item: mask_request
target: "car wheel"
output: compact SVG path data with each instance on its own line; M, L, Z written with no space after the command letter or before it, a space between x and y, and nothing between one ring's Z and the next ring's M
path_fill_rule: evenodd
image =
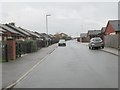
M104 46L101 47L104 48Z
M91 49L90 45L89 48L90 49Z
M93 50L93 47L90 48Z

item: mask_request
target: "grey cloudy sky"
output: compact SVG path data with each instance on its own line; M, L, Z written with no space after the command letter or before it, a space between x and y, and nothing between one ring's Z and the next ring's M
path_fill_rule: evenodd
M106 25L109 19L110 20L117 19L118 17L118 3L116 2L8 2L10 3L6 2L5 3L1 3L0 7L1 7L0 13L2 16L1 23L4 23L15 22L17 26L20 26L27 29L34 31L42 32L46 32L45 18L46 14L51 14L50 18L49 16L48 19L48 23L49 33L51 33L53 34L57 32L64 32L72 36L78 36L80 33L85 32L92 29L101 29L101 27L106 26Z

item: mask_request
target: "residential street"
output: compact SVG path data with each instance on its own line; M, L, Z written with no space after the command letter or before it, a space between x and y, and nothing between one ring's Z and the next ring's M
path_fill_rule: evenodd
M32 72L26 76L23 80L18 83L17 84L14 88L117 88L118 86L118 56L99 50L89 50L87 46L78 42L74 40L72 41L68 41L66 47L59 47L57 48L45 59L35 68L34 68ZM39 60L38 56L36 59L38 58Z

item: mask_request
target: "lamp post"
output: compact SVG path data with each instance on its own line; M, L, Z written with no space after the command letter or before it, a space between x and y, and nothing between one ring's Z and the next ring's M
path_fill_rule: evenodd
M47 17L51 16L52 15L48 14L46 16L46 32L48 35L48 21Z
M48 14L46 16L46 34L48 34L48 21L47 17L51 16L52 15ZM48 38L47 40L47 43L46 43L48 47Z

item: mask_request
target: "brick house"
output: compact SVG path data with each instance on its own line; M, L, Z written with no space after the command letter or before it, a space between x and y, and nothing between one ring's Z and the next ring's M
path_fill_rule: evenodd
M117 34L120 33L120 20L109 20L106 27L105 31L105 35Z

